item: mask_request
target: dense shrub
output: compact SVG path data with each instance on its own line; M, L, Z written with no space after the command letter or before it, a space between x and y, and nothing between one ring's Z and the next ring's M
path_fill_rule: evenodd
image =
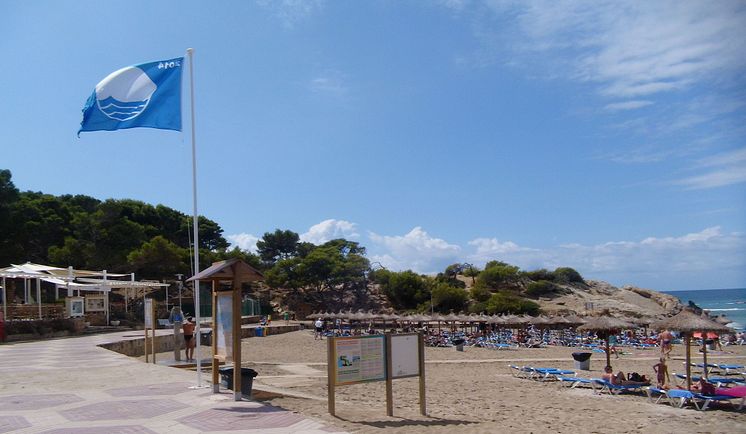
M508 313L513 314L522 314L537 315L540 310L539 304L509 292L497 292L492 295L486 303L487 307L487 312L491 314L504 314Z
M479 275L477 279L477 284L481 285L487 288L494 289L498 289L507 284L515 281L519 274L519 268L511 265L502 265L496 264L485 268Z
M438 283L432 290L433 303L436 310L440 312L457 311L461 311L463 310L468 298L467 293L463 288L454 287L443 283Z
M572 268L568 267L561 267L554 270L554 281L558 283L562 283L566 284L573 283L585 283L583 278L577 271Z
M539 270L527 271L522 275L534 281L538 281L542 280L549 281L554 281L555 278L554 273L545 269L537 269Z
M553 294L557 292L559 288L554 284L546 280L538 280L540 281L530 283L526 289L525 294L531 297L537 297L545 295Z
M471 288L470 293L472 299L478 302L486 302L492 294L490 290L483 286L478 284Z
M415 309L422 303L430 300L430 293L429 282L423 277L410 270L399 272L393 272L386 270L377 270L373 277L376 283L380 284L384 293L395 309Z

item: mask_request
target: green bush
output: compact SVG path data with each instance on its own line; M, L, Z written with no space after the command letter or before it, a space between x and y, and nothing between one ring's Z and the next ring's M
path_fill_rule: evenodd
M471 288L470 293L472 299L478 302L485 302L489 299L492 294L492 292L488 289L482 285L477 284Z
M530 283L525 290L525 294L531 297L537 297L556 293L558 289L556 285L549 281L545 280L541 280L539 281Z
M524 276L534 281L538 281L542 280L549 281L554 281L555 278L554 273L545 269L540 269L536 270L523 272L523 276Z
M443 283L438 283L432 290L433 303L435 307L439 312L458 311L462 311L466 304L468 298L467 293L463 288L454 287Z
M558 283L562 283L566 284L573 283L585 283L585 282L581 275L577 271L572 268L568 267L559 267L554 272L554 281Z
M523 314L536 315L540 312L540 308L538 304L534 302L509 292L497 292L492 295L486 303L487 307L487 312L491 314L504 314L508 313L513 314Z
M423 277L410 270L399 272L393 272L386 270L379 270L375 272L374 278L377 283L381 285L382 290L395 309L399 310L408 309L414 309L426 301L430 301L430 282Z
M482 271L477 279L477 284L481 285L487 288L494 289L498 289L507 284L515 281L519 275L519 268L511 265L497 265L497 264L489 267Z

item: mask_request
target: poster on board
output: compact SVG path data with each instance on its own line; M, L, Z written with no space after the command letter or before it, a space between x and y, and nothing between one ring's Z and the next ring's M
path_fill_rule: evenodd
M233 356L232 346L233 342L233 314L232 310L233 304L233 292L218 293L216 299L217 299L216 324L216 355L220 356L225 358L225 362L233 362Z
M153 305L153 299L147 298L144 301L144 327L147 329L154 329L153 310L154 312Z
M334 362L336 366L336 371L335 385L353 384L361 382L385 380L385 337L381 335L344 338L336 338L334 342Z
M67 297L66 300L68 316L71 317L79 317L84 316L84 299L81 297Z
M419 346L418 335L414 334L408 335L391 335L391 350L392 370L391 374L392 378L401 378L418 376L420 367L419 358Z
M105 305L105 296L97 296L89 295L85 297L85 310L91 312L101 312L106 310Z

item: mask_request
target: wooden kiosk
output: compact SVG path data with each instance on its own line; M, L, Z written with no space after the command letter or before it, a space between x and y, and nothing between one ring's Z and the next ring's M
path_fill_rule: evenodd
M219 374L218 369L220 362L233 364L233 380L234 400L241 401L241 298L241 288L243 283L263 280L263 274L240 259L235 258L227 260L216 262L206 269L189 279L189 281L212 281L212 381L214 394L219 392Z

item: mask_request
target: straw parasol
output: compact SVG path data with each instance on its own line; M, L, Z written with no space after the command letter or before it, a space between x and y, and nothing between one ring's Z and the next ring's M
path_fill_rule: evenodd
M609 316L602 316L598 317L592 317L587 319L585 323L577 328L578 331L590 331L601 332L605 335L606 349L605 347L607 366L610 366L609 335L620 330L633 327L627 321Z
M691 366L690 343L691 335L695 332L699 332L704 333L708 332L725 333L730 332L729 328L712 320L708 317L695 314L688 310L683 310L672 317L653 324L653 328L674 330L680 332L685 339L686 349L686 363L687 389L691 389ZM703 338L703 344L704 378L707 379L707 371L706 340Z

